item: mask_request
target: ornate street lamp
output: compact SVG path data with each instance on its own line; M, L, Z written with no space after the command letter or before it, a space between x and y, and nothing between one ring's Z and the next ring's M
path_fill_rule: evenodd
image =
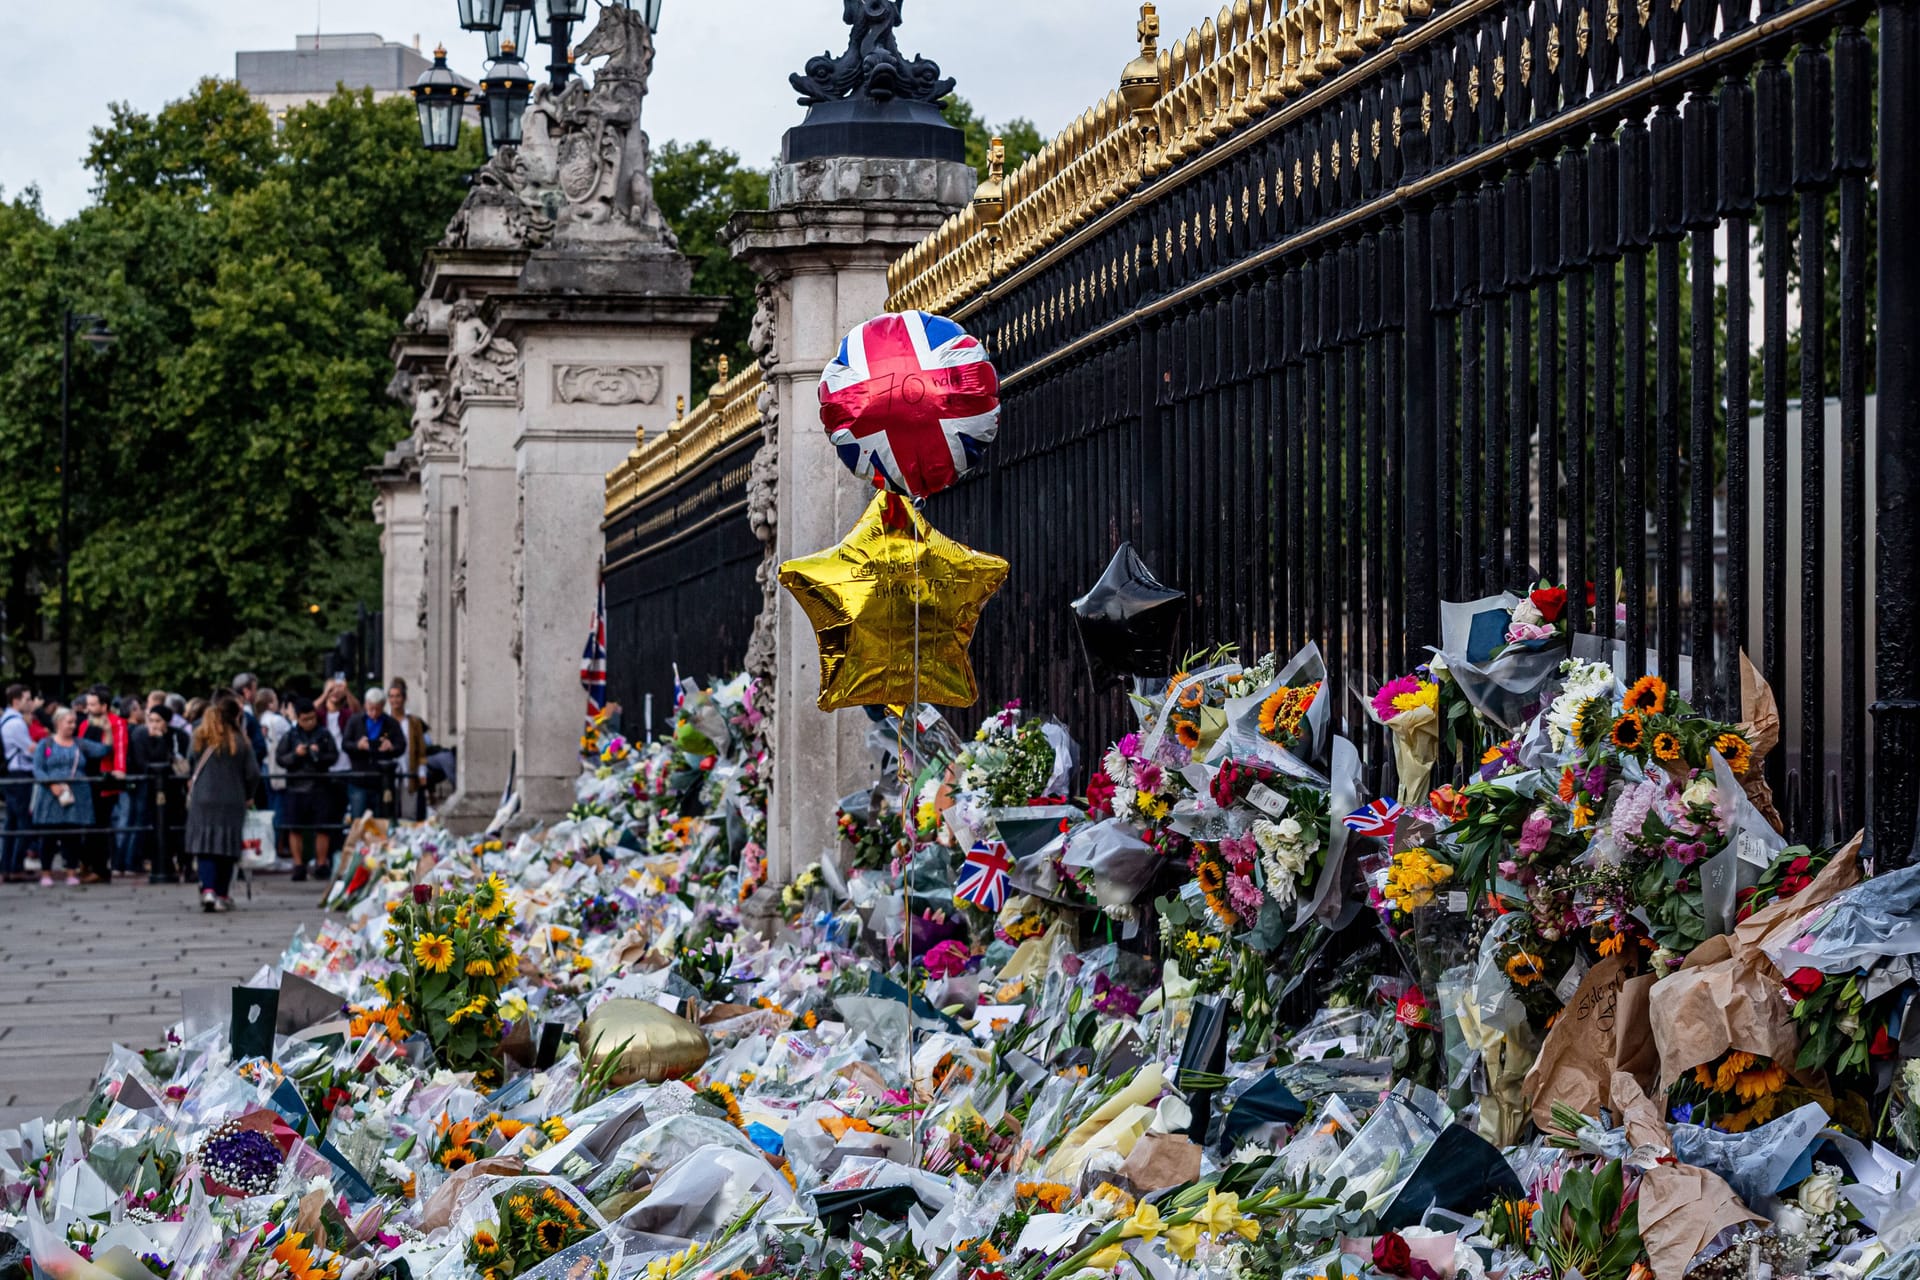
M502 57L494 63L479 83L485 98L488 138L493 148L520 145L522 118L533 90L533 82L524 63L520 61L511 42L502 42Z
M488 101L486 92L482 91L475 94L471 100L477 112L482 134L483 156L490 161L497 149L492 133L492 119L488 110Z
M462 29L473 32L486 32L497 31L500 26L504 0L458 0L459 20Z
M498 60L502 55L502 46L510 41L515 49L526 49L529 44L529 36L534 17L533 0L503 0L504 5L499 26L485 35L488 60Z
M434 64L412 86L424 144L431 151L450 151L457 147L468 90L448 68L445 47L436 47Z
M658 34L663 0L638 0L638 4L630 1L626 6L631 9L636 9L641 12L647 25L653 33Z

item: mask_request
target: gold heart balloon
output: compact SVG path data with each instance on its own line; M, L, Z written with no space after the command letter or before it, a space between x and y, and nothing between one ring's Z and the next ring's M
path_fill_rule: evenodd
M879 492L846 537L833 548L783 563L779 580L807 614L819 641L821 677L820 708L826 711L918 701L949 706L971 706L979 694L966 652L984 605L1004 581L1010 567L1003 558L976 552L936 531L913 507L895 495Z

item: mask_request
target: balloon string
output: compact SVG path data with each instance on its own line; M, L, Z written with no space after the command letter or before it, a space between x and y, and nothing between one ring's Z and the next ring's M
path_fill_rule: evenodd
M906 1046L905 1080L915 1109L911 1126L911 1146L912 1168L919 1170L921 1155L921 1117L912 1074L915 1016L911 998L912 930L912 886L913 864L917 855L917 818L906 756L903 751L900 768L903 787L902 807L906 822L915 833L910 845L908 873L906 877L906 937L908 964L907 985L909 993ZM913 561L914 584L912 596L914 609L912 698L907 709L909 724L903 726L903 734L911 732L916 763L920 758L920 679L921 615L920 555L917 546ZM922 541L919 523L914 521L910 535L917 545Z

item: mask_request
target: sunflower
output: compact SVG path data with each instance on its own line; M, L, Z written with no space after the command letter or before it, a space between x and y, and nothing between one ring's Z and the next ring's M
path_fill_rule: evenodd
M1775 1063L1768 1062L1740 1074L1734 1082L1734 1091L1742 1102L1753 1103L1777 1093L1786 1086L1790 1077L1784 1068Z
M1509 979L1518 987L1525 988L1540 980L1543 976L1544 959L1523 950L1515 952L1505 963L1504 969Z
M492 962L485 959L475 959L467 964L465 970L466 976L477 976L492 977L495 973L495 968Z
M1191 752L1198 747L1200 740L1200 733L1198 725L1188 720L1182 719L1175 722L1175 736L1180 745Z
M484 919L491 921L501 914L507 906L507 885L497 873L492 873L475 890L473 896L474 905Z
M1190 678L1190 673L1182 669L1173 675L1169 681L1165 696L1171 698L1177 696L1181 685Z
M1644 725L1639 714L1631 711L1617 718L1612 727L1610 737L1613 744L1622 750L1631 751L1638 750L1642 745L1644 737Z
M557 1252L566 1242L568 1231L565 1223L557 1219L549 1218L540 1220L534 1227L534 1238L540 1249L547 1254Z
M510 1210L522 1223L532 1223L535 1216L535 1209L531 1197L521 1194L510 1198L508 1204Z
M1200 863L1196 870L1196 878L1204 894L1211 896L1218 893L1224 885L1224 871L1219 863L1209 860Z
M1720 734L1714 741L1713 748L1723 756L1735 775L1745 775L1755 762L1753 748L1743 735L1731 731Z
M1571 728L1573 739L1583 746L1590 746L1597 737L1610 716L1611 707L1608 698L1596 695L1586 699L1578 706Z
M492 1232L483 1228L475 1231L471 1241L472 1247L476 1255L484 1258L494 1256L498 1251L498 1242Z
M444 973L451 966L453 958L453 947L450 939L445 936L425 932L413 944L413 955L421 966L433 973Z
M1195 681L1183 685L1178 696L1179 705L1185 708L1192 708L1200 706L1206 696L1204 686L1201 682Z
M1626 710L1662 714L1667 710L1668 688L1662 677L1650 674L1640 678L1630 688L1624 700Z
M556 1115L541 1122L539 1127L551 1141L558 1142L564 1139L569 1135L570 1131L563 1118Z
M1661 731L1655 735L1653 742L1653 752L1658 759L1669 762L1675 762L1681 758L1682 752L1680 740L1673 732Z
M1711 1063L1697 1067L1694 1074L1695 1082L1704 1088L1726 1093L1733 1088L1738 1077L1754 1066L1757 1060L1755 1055L1739 1050L1730 1050L1716 1068Z
M476 1157L471 1147L463 1145L456 1144L450 1146L438 1159L443 1168L450 1170L457 1170L473 1163Z

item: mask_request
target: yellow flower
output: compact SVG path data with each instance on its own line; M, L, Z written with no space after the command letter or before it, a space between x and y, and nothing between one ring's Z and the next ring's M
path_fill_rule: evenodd
M427 933L422 935L414 942L413 951L415 959L427 970L434 973L444 973L451 965L453 958L453 947L450 939L446 936Z
M1213 1188L1209 1188L1207 1200L1204 1206L1194 1214L1193 1222L1211 1235L1217 1236L1231 1232L1237 1229L1242 1217L1239 1211L1239 1196L1235 1193L1227 1193L1223 1195Z
M1083 1266L1087 1269L1102 1271L1110 1271L1118 1266L1125 1254L1123 1246L1119 1243L1114 1243L1100 1250L1087 1259Z
M1159 1236L1166 1228L1157 1207L1150 1203L1141 1203L1123 1227L1121 1233L1121 1239L1141 1238L1151 1241Z
M1169 1248L1179 1257L1184 1260L1192 1260L1200 1233L1198 1226L1190 1222L1170 1227L1166 1232L1166 1237Z
M468 963L465 969L466 976L482 976L489 977L494 976L495 971L493 963L484 959L476 959Z
M483 919L491 921L500 915L507 905L507 885L496 872L488 876L474 892L474 903Z
M558 1142L564 1139L569 1135L570 1131L563 1118L556 1115L541 1122L540 1128L552 1142Z

